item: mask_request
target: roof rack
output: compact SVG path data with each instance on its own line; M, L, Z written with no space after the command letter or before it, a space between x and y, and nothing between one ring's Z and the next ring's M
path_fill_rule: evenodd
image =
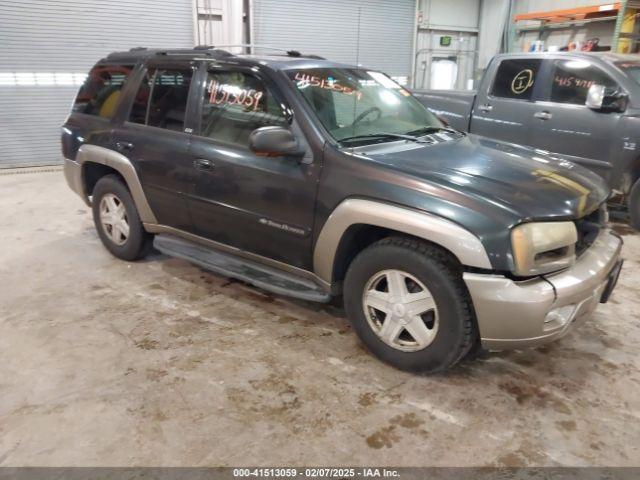
M283 52L288 56L293 57L300 57L318 59L326 59L318 55L312 54L304 54L299 51L295 50L289 50L277 47L270 46L266 45L254 44L227 44L223 45L219 45L209 48L245 48L269 50Z
M198 55L203 55L214 58L221 58L232 57L235 55L228 51L220 49L216 47L209 47L199 46L191 49L184 49L162 50L156 52L157 54L170 56L188 55L186 56L193 55L195 49L198 53Z
M281 48L263 45L251 44L229 44L216 46L208 45L199 45L192 48L168 49L150 49L146 47L134 47L125 52L116 52L112 53L107 57L116 57L128 53L132 54L141 53L145 53L149 56L155 55L174 56L178 56L182 55L189 56L194 54L195 50L198 54L213 58L226 58L236 56L232 53L222 48L245 48L269 50L283 53L287 56L297 58L308 58L324 60L324 57L312 54L304 54L296 50L289 50Z
M165 56L178 56L182 55L189 56L193 56L195 50L200 55L202 55L213 58L225 58L234 56L233 54L227 51L210 46L206 46L197 46L192 48L170 49L150 49L146 47L135 47L128 50L128 52L115 52L108 55L108 57L114 57L121 56L128 53L134 54L139 53L144 53L148 56L158 55Z

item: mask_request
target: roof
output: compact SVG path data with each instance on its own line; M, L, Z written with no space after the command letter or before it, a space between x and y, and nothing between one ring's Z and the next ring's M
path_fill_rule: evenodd
M333 61L315 57L306 57L304 56L296 57L272 55L236 55L235 58L251 62L269 66L275 69L285 70L290 69L339 67L346 68L356 68L355 65L344 64Z
M106 60L135 61L156 58L184 58L220 60L225 60L249 66L264 65L279 70L306 68L340 67L355 68L354 65L350 65L334 62L312 54L305 54L295 51L285 51L280 55L233 54L225 50L211 47L197 47L190 49L149 49L142 47L138 47L125 51L112 53L107 56Z
M587 60L593 59L597 59L611 63L622 61L640 61L640 55L636 54L621 54L609 51L595 52L574 51L548 52L528 52L498 54L496 57L503 58L521 58L525 57L530 58L555 58L565 56L573 58L579 58Z

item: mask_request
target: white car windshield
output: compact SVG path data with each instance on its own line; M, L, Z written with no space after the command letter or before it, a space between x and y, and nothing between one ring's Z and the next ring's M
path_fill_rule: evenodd
M352 145L382 142L427 133L431 130L444 128L442 123L405 89L383 73L364 69L332 68L316 68L312 69L296 69L287 72L289 76L331 136L341 143Z

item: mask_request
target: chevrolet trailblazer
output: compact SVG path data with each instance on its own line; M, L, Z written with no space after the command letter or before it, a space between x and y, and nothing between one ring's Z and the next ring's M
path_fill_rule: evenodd
M67 183L92 209L97 232L105 247L116 257L129 261L143 257L151 247L277 294L323 302L342 296L346 313L362 342L379 358L400 369L434 372L451 367L476 346L498 350L536 345L559 338L609 298L621 270L621 239L607 228L606 203L610 190L601 178L583 167L528 149L448 129L404 88L377 70L340 64L297 52L268 56L234 55L220 49L152 50L140 48L107 56L91 70L61 131Z

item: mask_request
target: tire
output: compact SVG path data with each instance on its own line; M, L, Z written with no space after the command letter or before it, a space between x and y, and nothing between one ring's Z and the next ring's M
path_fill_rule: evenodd
M343 293L346 313L360 339L377 358L401 370L416 372L433 373L443 371L451 367L467 354L478 339L477 328L471 300L460 271L451 255L443 249L421 241L406 237L389 237L375 243L358 254L349 267L345 280ZM402 303L393 292L402 292L419 294L420 304L413 300ZM394 319L387 331L383 330L388 318ZM370 301L386 311L366 306ZM416 316L411 312L426 309L432 308Z
M636 230L640 230L640 180L638 180L632 187L629 194L628 204L628 208L631 226Z
M116 257L124 260L131 261L140 259L147 255L151 249L153 236L145 231L139 216L132 197L126 185L117 175L111 174L100 178L94 188L92 195L92 207L94 223L99 236L104 246ZM128 231L126 235L122 232L128 225ZM110 226L104 222L115 222ZM122 212L120 205L125 208ZM124 225L120 220L124 219ZM121 219L116 222L116 218Z

